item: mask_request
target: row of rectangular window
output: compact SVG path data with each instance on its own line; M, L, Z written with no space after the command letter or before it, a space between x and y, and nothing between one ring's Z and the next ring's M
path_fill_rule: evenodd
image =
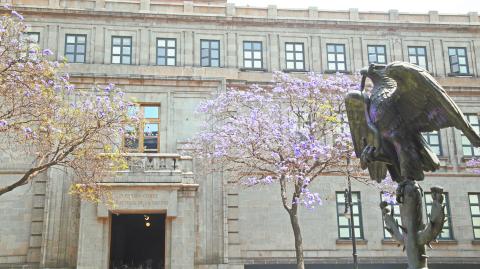
M132 36L112 36L111 64L132 64ZM72 34L66 34L65 43L65 56L70 63L85 63L86 45L86 35ZM305 52L304 43L300 42L285 42L285 66L288 71L305 71ZM246 69L263 69L263 46L261 41L243 41L243 67ZM157 65L166 66L176 66L177 62L176 49L177 43L175 38L157 38L156 42L157 56ZM220 40L200 40L200 64L204 67L220 67ZM347 71L345 44L327 44L327 71L336 71L343 72ZM469 70L466 47L449 47L448 52L451 73L458 75L469 75ZM428 70L427 50L425 46L408 46L408 56L409 62ZM368 63L372 63L387 64L387 51L385 45L367 45ZM40 34L36 32L28 33L35 42L40 41Z
M345 215L346 196L344 192L336 192L337 217L338 229L338 239L351 239L351 219ZM473 234L475 240L480 239L480 193L469 193L468 196L471 215ZM364 239L362 216L360 192L352 192L352 204L353 220L355 232L355 237L359 239ZM450 203L448 193L444 193L443 196L445 205L444 209L446 220L443 229L436 239L441 240L454 240L450 207ZM424 202L427 219L429 219L433 203L432 194L428 192L424 192ZM399 205L391 205L391 212L393 213L393 217L399 225L402 225L401 221ZM389 239L393 238L384 226L384 238Z
M434 131L427 133L423 133L424 138L429 145L433 152L437 154L437 156L442 156L443 154L441 145L441 141L439 131ZM476 157L480 156L480 148L474 147L471 143L467 138L467 137L462 134L461 137L462 150L463 156L468 157ZM480 135L480 120L478 115L474 113L465 113L464 115L466 119L471 125L474 130Z

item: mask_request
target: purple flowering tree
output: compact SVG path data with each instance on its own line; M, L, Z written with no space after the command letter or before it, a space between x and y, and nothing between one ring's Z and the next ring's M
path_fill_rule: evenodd
M480 174L480 159L474 158L473 158L466 163L467 167L472 168L473 173L478 174Z
M7 156L13 162L29 162L30 168L15 181L0 184L0 195L32 181L36 176L52 167L64 167L73 177L72 192L79 194L83 197L97 202L106 198L104 190L97 181L109 173L124 166L125 162L118 146L121 141L120 135L125 125L135 122L128 112L129 103L125 101L123 93L112 85L81 90L70 84L68 75L60 72L61 64L48 58L53 53L47 49L43 50L29 38L21 14L7 9L8 14L0 17L0 151L3 156Z
M353 153L353 149L347 127L342 119L344 112L344 95L351 90L358 90L359 84L357 79L341 74L327 76L311 74L304 80L294 78L282 73L274 73L273 87L252 86L248 89L230 89L220 94L214 99L203 102L198 110L207 117L205 128L192 141L192 146L195 156L203 160L199 163L208 172L220 171L236 182L252 187L267 184L278 184L283 207L289 215L295 239L297 268L304 268L304 263L302 237L299 223L298 212L300 206L312 209L322 203L321 196L310 188L311 183L329 174L348 174L352 177L359 176L358 166L347 161Z

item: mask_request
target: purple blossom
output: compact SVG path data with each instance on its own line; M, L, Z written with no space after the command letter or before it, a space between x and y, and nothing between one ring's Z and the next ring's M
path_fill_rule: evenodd
M53 55L53 52L49 49L44 49L42 52L42 53L44 56L48 56Z
M473 168L472 171L476 174L480 174L480 159L473 158L466 163L467 167Z
M24 19L24 17L16 11L14 9L11 13L20 20L23 21Z
M8 122L4 120L0 120L0 128L3 128L7 126L8 124Z
M291 185L302 186L298 198L294 202L311 209L321 204L320 194L310 191L310 183L317 177L321 177L318 173L318 163L327 163L326 172L331 168L343 164L347 156L352 154L351 138L349 133L340 131L342 126L335 113L343 107L343 98L348 91L355 90L358 85L358 81L342 74L326 77L311 73L306 80L297 79L275 71L273 80L274 86L271 90L254 85L247 89L229 89L200 104L196 111L207 120L201 125L205 127L192 141L192 148L196 149L194 153L197 157L209 159L213 165L205 169L220 170L226 167L245 185L252 186L277 183L282 179ZM247 171L251 171L255 175L248 175ZM264 175L259 171L265 171Z
M115 85L116 84L109 83L104 89L105 92L108 93L113 89L114 89Z

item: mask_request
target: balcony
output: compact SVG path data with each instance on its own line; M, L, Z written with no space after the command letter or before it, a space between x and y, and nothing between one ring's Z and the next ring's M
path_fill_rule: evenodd
M190 184L194 183L193 170L193 158L189 156L183 156L179 154L165 153L126 153L125 155L129 169L118 171L115 177L104 181L106 182L129 183L177 183Z

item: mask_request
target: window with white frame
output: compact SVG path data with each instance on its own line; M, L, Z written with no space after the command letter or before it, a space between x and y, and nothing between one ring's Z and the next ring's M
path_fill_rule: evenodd
M157 65L164 66L175 66L176 64L176 39L174 38L157 38Z
M351 239L351 219L347 216L345 214L346 196L345 192L336 192L337 217L338 225L338 235L339 239ZM355 238L364 239L363 233L362 222L361 205L360 192L351 192L352 197L353 217L355 233Z
M130 36L112 36L112 53L111 62L114 64L131 64L132 62L132 37Z
M369 45L367 46L368 56L368 60L369 64L375 63L382 64L386 64L386 46L382 45Z
M86 49L86 42L87 36L83 34L66 34L65 39L65 56L68 62L71 63L85 63Z
M442 240L453 240L453 236L452 225L450 210L449 199L448 193L443 193L444 202L445 208L444 206L445 222L443 228L441 232L437 237L437 239ZM427 218L430 219L430 216L433 203L432 194L429 192L425 192L424 195Z
M442 152L440 136L438 129L437 131L434 131L426 133L422 133L423 136L426 141L434 153L438 156L442 156Z
M426 47L422 46L409 46L408 48L408 52L409 62L416 65L428 70L427 54Z
M343 44L327 44L327 67L328 71L346 71L346 60L345 45Z
M474 157L480 156L480 149L476 147L473 147L473 146L465 135L462 134L462 139L461 137L462 145L463 155L469 157L471 157L476 156ZM477 114L471 113L465 113L464 115L475 131L479 134L480 134L480 124L479 117Z
M262 59L262 42L258 41L244 41L243 44L243 52L244 64L244 68L249 69L261 69L263 68Z
M393 218L397 223L397 224L401 225L402 223L401 221L400 208L398 204L389 204L390 211L390 215L391 213ZM385 221L382 214L382 218L384 226L384 239L391 239L393 238L391 234L386 228ZM383 195L382 194L380 195L382 202L383 200Z
M480 239L480 193L470 193L468 194L469 198L469 202L470 210L472 221L472 223L474 238L476 240Z
M286 67L287 70L296 70L301 71L305 70L304 49L304 43L296 42L286 42L285 45Z
M39 44L40 40L40 33L38 32L26 32L25 34L29 41L33 43Z

